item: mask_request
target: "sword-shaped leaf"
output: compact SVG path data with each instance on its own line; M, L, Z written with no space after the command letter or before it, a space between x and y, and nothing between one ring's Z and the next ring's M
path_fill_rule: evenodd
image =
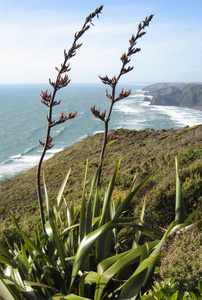
M5 279L0 279L0 294L1 292L0 296L4 298L2 299L16 300L20 300L20 298L18 298L7 283Z
M102 234L111 229L116 227L118 222L109 222L105 224L92 232L84 237L79 246L75 259L72 272L71 287L76 277L86 258L87 253L89 252L94 243Z
M152 255L142 261L136 270L127 282L122 285L119 289L121 289L120 300L135 300L140 290L145 278L145 272L148 268L150 266L155 263L160 256L160 254L155 254L157 255Z
M62 203L62 197L66 184L71 172L71 168L70 168L65 178L59 191L57 197L56 205L57 211L59 210Z
M108 206L111 199L112 193L114 189L114 187L118 174L118 173L120 166L121 160L120 160L117 165L114 173L112 177L111 178L108 188L107 193L105 195L102 211L100 222L100 226L102 226L103 225L106 214L106 211Z
M84 184L83 191L82 202L80 212L80 222L79 226L80 238L80 243L86 234L86 222L85 218L86 212L86 182L88 167L88 160L87 160L85 173Z
M184 222L185 220L185 213L184 202L181 188L179 179L178 168L178 164L177 157L175 158L176 170L176 193L175 210L175 219L179 224Z
M141 231L140 230L136 230L135 235L133 242L132 248L136 248L138 245L141 234ZM145 206L145 200L144 200L141 213L140 215L140 219L139 220L138 225L142 225L143 223L144 218Z
M102 261L98 266L98 277L96 285L96 289L95 293L94 300L97 300L101 298L104 289L111 278L116 274L127 267L129 265L133 264L140 256L144 248L144 244L134 249L129 250L125 252L113 256ZM157 242L155 241L148 244L150 249L156 246Z
M45 198L47 213L49 219L53 217L53 212L51 208L49 198L47 189L45 181L45 175L43 172L43 182L44 186Z
M5 255L5 256L11 260L13 259L13 257L9 251L2 245L0 243L0 252Z
M10 259L3 256L0 256L0 263L2 263L6 265L10 266L14 268L17 268L18 267L16 263L13 259L11 261Z
M50 238L53 243L54 243L61 261L61 263L65 271L67 268L66 269L65 257L64 248L58 234L57 229L53 221L50 219L47 223L46 221L45 227L47 234Z
M134 197L144 186L149 180L152 177L153 173L153 172L148 176L147 177L147 178L132 191L121 203L118 207L115 214L114 219L114 220L120 217L120 216L127 207Z
M162 238L157 245L155 249L152 253L151 256L155 256L159 254L160 252L161 247L166 238L175 225L175 222L172 222L166 231ZM152 278L156 263L156 261L154 261L154 263L150 265L147 271L147 276L146 274L145 279L143 285L143 291L147 291L146 290Z
M78 296L74 294L69 294L69 295L62 297L62 299L73 300L91 300L91 299L79 296Z

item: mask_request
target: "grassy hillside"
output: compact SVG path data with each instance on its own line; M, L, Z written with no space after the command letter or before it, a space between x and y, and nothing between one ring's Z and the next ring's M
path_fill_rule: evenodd
M162 130L156 131L148 129L139 131L133 130L124 130L122 129L115 131L121 135L117 140L108 145L104 162L104 169L103 176L105 179L103 184L107 183L109 177L113 172L116 164L121 157L122 161L120 171L116 186L115 198L126 193L134 176L137 176L138 183L154 170L156 170L154 176L139 195L138 199L134 199L133 205L130 212L132 215L145 196L147 200L146 222L152 225L153 223L167 226L174 217L173 213L175 196L175 156L178 156L180 168L180 174L184 196L185 196L187 213L193 210L201 204L202 196L202 125L189 128L189 127L178 130ZM51 201L55 201L56 196L60 186L70 166L72 167L71 175L65 191L65 196L68 201L75 198L78 203L81 198L86 160L89 158L89 164L88 181L90 181L96 169L94 163L98 162L102 141L102 134L96 134L59 153L47 161L43 163L43 170L45 173L48 190ZM39 217L38 206L35 183L36 171L36 167L22 174L10 179L0 181L0 217L1 225L0 232L4 232L7 236L13 238L14 233L13 228L5 208L12 210L20 223L30 231L40 219Z

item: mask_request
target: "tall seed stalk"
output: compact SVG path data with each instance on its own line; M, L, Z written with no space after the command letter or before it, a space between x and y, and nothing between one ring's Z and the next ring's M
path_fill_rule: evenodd
M149 24L152 19L154 15L150 15L150 16L145 18L145 20L138 24L138 30L136 36L132 35L131 39L129 41L130 45L128 49L127 53L122 54L121 58L122 64L119 74L110 79L109 80L108 76L103 77L99 76L99 77L103 83L111 87L111 94L108 94L107 88L105 93L106 97L108 97L111 102L109 108L107 115L105 110L101 115L100 109L96 111L95 106L90 108L93 115L103 121L105 127L102 147L101 150L99 165L100 165L100 169L97 182L97 186L100 186L100 181L105 150L106 146L109 141L117 139L119 135L115 136L108 136L108 130L110 118L114 104L118 101L128 97L131 93L131 90L126 91L122 90L118 97L116 99L116 88L119 81L122 76L129 72L133 70L134 67L127 66L131 59L131 56L141 50L140 48L136 48L137 40L147 33L144 31L145 27L149 26Z
M52 143L52 139L50 135L51 128L64 122L75 117L77 113L69 113L66 117L62 112L58 120L59 121L52 120L52 110L54 106L60 104L61 100L55 102L55 97L58 90L65 87L69 84L70 80L67 74L71 70L69 67L69 60L76 55L76 50L82 46L82 43L77 43L84 33L90 28L90 24L93 25L92 20L96 15L99 19L99 14L101 13L103 6L98 7L93 13L90 13L86 19L82 28L79 32L76 32L74 36L74 40L68 52L64 51L64 60L60 68L54 68L57 70L58 74L54 83L49 78L49 83L53 88L53 92L48 94L48 89L44 92L42 91L40 95L42 103L48 107L49 107L47 119L47 127L45 141L44 143L40 141L38 142L43 146L43 150L40 159L38 163L36 177L36 182L38 198L41 220L43 231L45 231L45 219L43 209L43 204L41 192L41 166L47 150L51 149L54 145Z

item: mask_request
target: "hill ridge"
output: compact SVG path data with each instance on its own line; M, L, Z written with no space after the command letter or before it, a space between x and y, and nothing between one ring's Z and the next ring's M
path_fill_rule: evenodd
M137 177L137 183L142 180L156 168L155 176L145 188L140 196L140 200L158 184L163 186L168 180L168 178L174 178L175 168L175 156L178 156L180 168L181 170L190 169L195 165L198 167L193 170L202 177L202 125L197 126L187 127L176 130L171 129L167 130L164 129L160 130L147 129L138 131L134 130L120 129L110 132L116 134L120 134L119 138L114 142L108 145L103 167L103 172L105 179L104 184L108 181L109 176L113 173L116 164L121 157L122 160L119 175L117 181L117 193L122 194L126 193L136 173ZM65 192L65 196L68 201L81 199L86 160L89 158L88 184L96 169L93 163L98 162L101 148L103 134L100 133L93 136L88 137L67 149L64 150L43 163L42 168L46 176L46 182L49 194L50 200L55 202L56 196L67 172L70 166L72 166L72 171ZM29 228L39 217L35 183L36 171L35 167L13 178L0 181L1 231L10 226L9 219L4 208L10 208L21 222L25 223ZM202 189L202 182L200 178L199 183Z

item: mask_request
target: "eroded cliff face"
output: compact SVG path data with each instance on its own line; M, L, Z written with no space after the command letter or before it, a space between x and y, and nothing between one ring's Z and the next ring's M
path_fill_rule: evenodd
M153 105L177 106L187 107L199 109L201 110L202 108L202 84L182 83L160 83L156 84L150 85L144 88L145 92L145 96L152 96L154 97L150 99L150 103ZM148 97L146 97L145 101L148 101Z

